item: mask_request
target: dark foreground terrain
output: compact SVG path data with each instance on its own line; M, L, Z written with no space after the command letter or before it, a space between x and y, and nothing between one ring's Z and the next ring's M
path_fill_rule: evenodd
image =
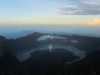
M42 43L40 42L38 42L37 39L39 37L43 35L44 34L36 33L38 32L31 34L27 36L19 38L14 40L12 39L9 40L2 36L0 36L0 75L100 75L100 38L90 37L84 36L80 36L72 35L74 36L63 35L61 36L68 38L68 40L75 39L80 43L73 43L69 42L64 44L68 44L68 43L75 46L80 49L86 51L87 54L86 57L78 61L76 61L70 64L67 63L70 62L74 60L80 58L78 57L73 55L73 53L66 50L67 49L63 49L57 48L59 49L53 49L51 53L49 50L37 50L31 53L31 57L30 57L26 60L22 62L18 62L20 61L16 58L18 52L21 52L19 51L27 49L31 49L35 47L36 47ZM48 42L43 42L46 43Z
M65 65L61 66L61 65L54 68L48 68L50 69L45 68L45 69L38 70L33 74L36 75L100 75L100 67L99 62L100 64L100 57L99 59L100 55L100 51L95 51L97 52L94 52L90 54L85 58L81 60L76 62L69 65Z

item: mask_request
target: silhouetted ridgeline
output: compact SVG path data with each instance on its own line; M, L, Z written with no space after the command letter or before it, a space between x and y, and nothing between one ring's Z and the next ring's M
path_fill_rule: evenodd
M62 44L71 45L73 45L74 46L80 50L87 51L85 52L89 53L94 50L99 50L100 48L100 38L92 37L85 36L73 35L72 36L68 35L60 35L60 36L67 38L67 42L63 42L63 43L59 40L55 41L57 40L54 41ZM48 34L44 34L36 32L31 34L30 34L24 37L21 37L14 40L15 39L12 39L8 40L8 42L10 46L15 52L19 52L25 50L29 50L35 48L39 45L47 43L46 44L49 42L53 42L48 40L46 41L42 41L40 42L36 40L41 36L45 35L49 35ZM73 41L73 39L78 41L78 43L74 43L70 42L72 39ZM53 35L55 35L54 33Z
M28 50L33 48L37 46L38 45L37 38L38 38L43 35L37 32L36 32L32 34L30 34L24 37L18 38L15 40L11 39L8 41L11 48L16 52L20 52L22 50Z
M100 50L100 37L98 38L94 37L82 36L72 35L74 36L69 37L72 38L73 38L79 41L79 43L78 44L74 44L74 46L78 48L80 50L87 51L85 52L89 53L95 50L95 51Z
M0 75L7 75L5 74L12 75L28 75L28 71L25 69L28 69L24 67L17 59L11 51L11 50L8 44L7 43L7 39L1 36L0 37L0 66L1 70L0 68L1 72L0 70Z
M9 40L2 36L0 36L0 75L35 75L100 75L100 38L84 36L71 35L73 36L65 35L61 35L47 34L43 34L36 32L35 33L27 35L28 36L18 38L16 39L11 39ZM68 49L64 49L60 48L52 49L51 53L48 49L36 50L31 53L31 57L30 57L26 60L20 63L16 57L19 52L27 50L28 51L39 46L43 44L48 44L48 42L51 43L59 43L63 45L70 45L74 46L80 50L82 50L86 52L87 53L86 57L81 60L74 62L70 64L66 64L69 62L73 62L72 61L79 58L78 56L73 55L73 53L68 51ZM50 39L46 41L39 41L36 39L44 35L51 35L58 36L66 38L66 39L63 40L59 39L52 41L54 40Z

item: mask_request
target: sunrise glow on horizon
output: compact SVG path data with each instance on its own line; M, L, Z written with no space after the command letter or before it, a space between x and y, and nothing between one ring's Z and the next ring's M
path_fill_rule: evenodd
M18 24L16 25L33 24L43 24L48 25L52 24L59 25L89 25L91 26L96 25L100 25L100 0L83 0L85 1L79 0L0 0L0 26L5 25L13 25Z

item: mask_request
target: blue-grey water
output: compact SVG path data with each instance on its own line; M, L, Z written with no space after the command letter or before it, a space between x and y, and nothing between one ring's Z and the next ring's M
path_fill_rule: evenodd
M79 60L83 59L86 55L86 52L82 51L83 50L78 50L76 47L68 45L63 45L57 44L53 44L52 47L54 49L58 48L67 49L69 51L75 53L73 55L81 57L78 59ZM37 48L36 48L29 50L21 52L17 54L17 57L20 62L27 60L30 56L30 52L31 53L36 50L45 50L49 48L49 43L48 45L46 44L47 45L42 45ZM77 61L77 60L73 60L76 61ZM70 61L69 63L71 63Z

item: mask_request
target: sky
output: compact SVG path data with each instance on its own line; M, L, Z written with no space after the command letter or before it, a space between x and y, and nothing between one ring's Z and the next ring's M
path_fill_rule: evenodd
M41 25L39 24L48 25L52 25L50 24L59 25L85 25L96 26L100 25L100 0L0 0L0 26L9 25L26 25L24 24L30 25L28 24L32 25L36 24L39 25L37 24Z
M100 31L100 0L0 0L0 34L12 33L19 32L25 30L35 30L52 31L74 33L80 33L91 34L95 34L99 35Z

